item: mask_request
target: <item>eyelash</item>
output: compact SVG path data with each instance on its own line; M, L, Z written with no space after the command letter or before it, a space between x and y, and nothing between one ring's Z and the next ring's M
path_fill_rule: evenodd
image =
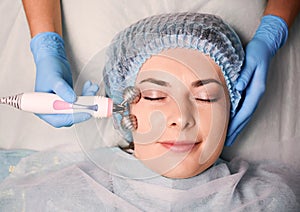
M218 101L218 99L217 98L213 99L207 99L195 98L196 101L199 101L209 103L213 103Z
M209 103L217 102L218 100L217 98L213 99L207 99L195 98L196 101L199 101ZM166 97L158 97L154 98L145 96L146 97L142 97L146 100L151 101L158 101L166 99Z
M163 100L167 97L158 97L154 98L145 96L146 97L142 97L146 100L151 101L158 101Z

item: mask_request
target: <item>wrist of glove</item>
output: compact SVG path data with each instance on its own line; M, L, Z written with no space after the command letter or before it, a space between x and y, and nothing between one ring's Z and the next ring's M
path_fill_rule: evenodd
M261 20L260 26L258 28L253 38L253 40L257 39L263 42L267 45L269 51L272 57L276 54L277 50L284 45L287 39L288 35L288 27L285 21L281 18L277 16L271 15L265 15Z
M41 59L50 55L58 57L63 60L67 61L67 57L66 57L64 41L60 35L54 32L42 32L44 33L40 33L33 37L30 43L30 47L34 58L35 63L38 63Z

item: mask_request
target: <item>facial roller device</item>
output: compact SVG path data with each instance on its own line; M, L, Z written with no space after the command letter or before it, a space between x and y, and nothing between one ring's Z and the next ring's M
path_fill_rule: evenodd
M125 100L120 104L114 104L112 99L101 96L79 96L76 102L72 103L68 103L63 100L56 94L36 92L18 94L13 96L3 97L0 98L0 104L8 105L20 110L31 112L39 114L69 114L81 112L85 112L90 113L93 117L97 118L110 117L114 112L119 113L123 115L126 110L128 110L129 104L133 103L137 103L140 99L141 95L139 90L134 87L127 87L124 92L123 96Z
M128 107L128 103L135 104L140 100L141 96L141 91L134 87L128 87L124 90L123 97L123 102L119 105L124 106L124 104L127 104ZM137 128L137 120L136 116L132 114L126 115L124 114L125 110L123 110L121 114L122 115L121 124L122 128L125 129L132 130L136 130ZM129 111L129 108L126 109Z

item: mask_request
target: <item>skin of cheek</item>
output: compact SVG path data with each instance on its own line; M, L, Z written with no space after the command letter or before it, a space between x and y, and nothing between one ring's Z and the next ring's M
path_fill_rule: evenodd
M224 116L224 114L228 114L228 107L221 102L221 103L213 105L214 109L212 111L211 122L208 131L206 132L207 138L206 136L206 141L202 147L203 149L201 155L200 153L200 158L198 158L199 163L202 164L211 163L211 161L215 161L219 156L223 148L226 136L228 121L228 116Z
M152 102L142 99L136 104L131 105L131 113L137 117L138 124L138 128L133 134L135 145L135 156L142 160L147 160L151 159L158 158L164 154L169 151L161 145L155 142L170 138L177 139L179 136L179 131L175 129L171 130L167 128L168 117L172 116L175 113L179 113L179 111L174 111L174 103L175 104L173 100L169 100L168 103L162 104L150 103ZM171 111L170 108L173 108Z

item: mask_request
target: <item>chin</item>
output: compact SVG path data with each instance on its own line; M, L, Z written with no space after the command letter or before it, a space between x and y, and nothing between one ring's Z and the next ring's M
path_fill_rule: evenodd
M207 157L203 163L199 162L201 154L204 150L199 147L188 153L188 155L185 153L175 153L171 151L166 151L170 154L167 154L164 152L159 155L152 155L152 158L147 157L147 159L138 156L145 155L139 154L139 148L138 144L135 151L136 155L135 156L146 166L153 171L165 177L177 179L190 178L200 174L206 170L210 167L216 162L219 157L221 153L222 148L219 148L213 152ZM160 149L156 149L155 148L156 152L161 152ZM222 143L221 142L220 147L221 147ZM158 146L161 148L161 145ZM155 152L154 150L151 152Z
M190 178L195 176L198 175L206 170L214 164L217 159L218 158L212 158L204 164L199 164L197 160L189 158L186 158L186 159L174 167L174 168L167 172L162 174L162 176L170 178L181 179L186 178Z

